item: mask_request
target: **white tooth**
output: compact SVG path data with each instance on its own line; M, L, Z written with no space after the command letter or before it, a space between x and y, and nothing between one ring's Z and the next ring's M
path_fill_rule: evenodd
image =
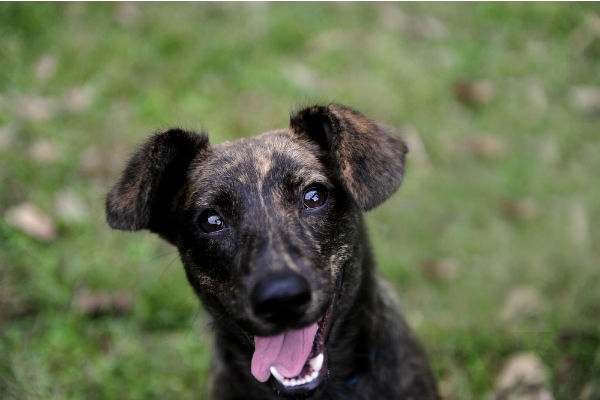
M320 352L320 354L313 358L314 359L309 360L309 364L312 369L317 372L319 372L322 367L324 358L324 354Z
M271 366L270 369L271 374L280 382L285 384L285 378L280 374L274 366Z

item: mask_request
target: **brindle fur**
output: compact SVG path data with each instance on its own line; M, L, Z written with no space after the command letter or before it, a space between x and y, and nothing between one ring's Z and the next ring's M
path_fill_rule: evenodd
M361 212L375 207L396 191L403 177L407 147L392 130L347 107L330 104L305 108L293 116L288 129L268 132L256 137L210 146L206 136L175 129L154 135L131 159L120 180L109 193L107 200L107 220L113 228L125 230L150 229L177 247L191 285L214 320L215 346L210 389L213 398L218 400L295 398L304 399L438 399L436 385L424 354L397 310L393 293L378 277ZM301 329L323 316L335 295L336 300L326 345L328 377L315 391L297 396L279 392L272 378L266 383L259 383L250 373L250 362L254 348L253 335L270 336L289 329ZM310 306L301 318L284 327L265 322L255 316L249 304L249 288L275 271L295 271L308 279L311 291ZM330 191L327 203L321 209L308 211L302 208L302 190L313 183L323 184ZM216 209L228 226L216 235L202 233L195 222L205 208Z

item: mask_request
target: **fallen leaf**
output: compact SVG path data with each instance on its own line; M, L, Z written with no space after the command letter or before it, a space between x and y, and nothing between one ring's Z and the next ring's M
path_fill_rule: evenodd
M0 128L0 149L4 149L9 147L12 142L13 136L14 138L14 133L12 129L8 126L3 126L5 127Z
M600 381L596 382L590 382L585 385L581 391L580 396L579 394L578 400L596 400L600 399Z
M525 91L525 95L529 108L533 113L538 114L542 114L547 110L548 106L548 100L545 89L541 84L537 83L531 83L526 86Z
M23 203L7 210L5 216L6 222L11 225L22 231L28 235L44 242L50 242L57 238L57 231L53 220L47 215L41 212L37 207L30 203Z
M511 323L517 323L530 320L539 316L544 310L544 299L537 289L525 286L514 289L510 292L502 308L500 315L500 318Z
M32 95L28 96L25 96L17 100L16 104L15 113L19 118L27 120L38 121L44 121L53 117L56 112L56 108L55 101L38 95Z
M586 247L589 241L589 217L588 212L583 202L579 200L574 200L568 205L567 216L567 223L566 227L568 236L573 244L574 245L580 248Z
M122 167L122 163L124 162L124 148L117 148L110 150L104 149L100 149L96 147L90 147L81 154L80 161L80 165L85 172L102 175L112 175L117 170Z
M436 18L432 16L428 15L418 17L414 17L410 19L411 22L409 26L410 31L417 36L425 39L430 40L441 39L447 36L448 30L446 26L443 22Z
M495 394L493 398L496 400L553 400L553 394L546 388L547 382L547 375L546 368L538 357L532 353L519 353L510 357L505 364L497 380Z
M379 9L379 20L381 24L385 29L393 31L404 28L408 24L409 18L399 6L398 8L398 3L381 3Z
M35 74L36 78L40 81L46 81L55 75L57 64L56 58L53 55L47 54L40 58L36 64L35 69Z
M93 318L105 315L110 315L121 316L130 312L132 307L132 302L131 295L125 292L111 291L92 291L85 289L78 289L75 293L72 302L72 306L77 310Z
M494 98L494 89L493 84L489 81L477 81L459 80L454 83L454 94L457 99L464 103L472 105L485 105L490 103Z
M51 163L57 160L61 156L62 152L59 146L55 143L49 140L43 139L35 141L31 144L29 148L29 152L32 158L38 162L47 163Z
M63 99L64 108L68 111L74 113L83 111L87 109L92 105L93 101L93 89L89 86L81 86L69 90L65 95Z
M529 221L533 220L537 216L537 212L538 208L536 200L532 198L522 198L518 199L513 199L505 200L502 206L503 211L504 215L513 220Z
M506 146L503 140L495 136L487 135L474 138L467 141L466 145L469 151L475 156L487 159L498 159L506 154Z
M435 279L444 280L446 281L455 279L458 273L458 263L455 259L448 259L428 260L421 263L421 268L425 275L431 278Z
M130 27L136 22L139 17L140 13L138 5L130 2L118 2L116 9L116 18L119 24L123 27Z
M319 82L316 72L312 69L303 64L299 63L294 63L294 64L287 66L284 71L292 82L301 87L305 88L312 89L317 87Z
M88 216L89 212L87 205L78 195L73 192L68 190L64 190L55 195L54 202L54 206L55 214L61 219L68 222L80 222Z
M600 88L596 87L586 86L579 86L571 88L570 93L570 99L571 103L575 108L584 113L591 114L600 114Z
M560 147L556 138L554 137L546 137L548 138L541 139L537 147L538 151L539 158L542 163L548 166L553 166L557 164L560 160L561 156L560 151Z
M419 133L415 127L409 125L401 128L399 131L400 136L403 138L407 145L409 150L408 157L416 161L419 165L424 166L430 165L428 155L423 142L420 137Z

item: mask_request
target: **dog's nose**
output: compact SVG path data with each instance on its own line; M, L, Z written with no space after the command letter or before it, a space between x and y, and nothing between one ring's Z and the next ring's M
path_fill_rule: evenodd
M251 300L254 312L260 318L268 322L275 323L281 325L285 325L295 322L307 309L311 299L311 293L309 285L306 279L298 274L288 274L271 277L261 280L253 289L251 293Z

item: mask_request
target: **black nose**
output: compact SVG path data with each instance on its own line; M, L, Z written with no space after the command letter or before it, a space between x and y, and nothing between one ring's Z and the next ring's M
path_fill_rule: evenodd
M299 275L291 273L275 276L263 279L255 286L251 293L251 302L256 316L268 322L278 324L283 326L294 322L305 312L309 305L311 298L311 293L309 285L306 279Z

